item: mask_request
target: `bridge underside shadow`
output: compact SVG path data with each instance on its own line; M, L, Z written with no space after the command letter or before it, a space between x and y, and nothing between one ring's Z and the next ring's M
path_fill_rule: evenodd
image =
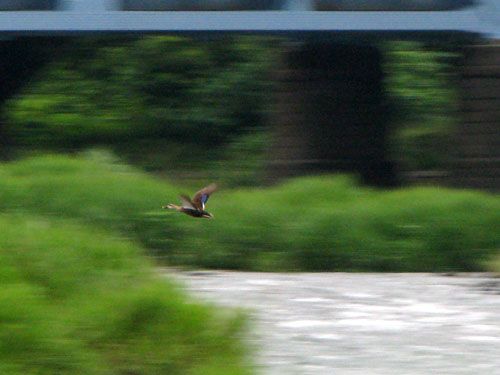
M377 186L394 186L402 182L389 156L389 116L383 84L382 55L374 46L317 42L289 47L283 55L280 66L276 68L276 92L270 122L274 131L274 144L270 155L269 174L273 179L312 174L342 172L359 174L365 184ZM453 159L445 177L440 184L500 191L500 45L497 41L479 44L469 43L463 50L463 66L459 67L461 74L461 119L454 135ZM0 105L2 105L30 80L36 72L56 57L67 52L64 44L72 38L66 37L27 37L0 41ZM9 141L5 136L0 115L0 156L8 157Z
M68 38L56 37L24 37L0 41L0 75L2 78L0 81L0 108L3 108L5 102L16 94L35 74L60 53L61 47ZM10 144L9 140L3 130L3 117L0 113L0 157L4 158L8 157L8 152Z
M453 162L450 169L451 183L455 187L500 191L500 40L466 46L463 50L463 62L460 68L461 78L460 92L461 106L461 115L460 122L454 135Z
M288 49L282 60L282 65L277 73L277 89L275 106L272 117L272 125L275 130L275 142L271 158L270 174L276 178L312 174L338 172L353 172L360 175L364 183L377 186L394 186L397 181L393 166L388 158L387 132L387 112L384 107L384 92L382 84L381 54L375 47L346 45L330 43L306 44Z

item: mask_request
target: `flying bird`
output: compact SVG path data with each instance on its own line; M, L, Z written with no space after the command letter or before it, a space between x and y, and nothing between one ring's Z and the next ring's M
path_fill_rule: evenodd
M173 209L191 216L201 218L213 218L213 215L205 210L205 205L207 201L210 196L218 187L214 182L208 186L202 189L195 194L192 200L186 195L181 195L180 200L182 203L182 207L171 203L167 205L162 207L163 208Z

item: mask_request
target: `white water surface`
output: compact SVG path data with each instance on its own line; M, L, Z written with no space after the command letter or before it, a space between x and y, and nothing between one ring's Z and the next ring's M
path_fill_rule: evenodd
M431 274L301 273L292 274L206 271L208 272L174 273L175 277L182 279L190 292L200 298L222 305L247 308L250 313L253 324L249 339L256 351L262 375L475 375L500 375L500 280L488 274L461 274L450 276Z

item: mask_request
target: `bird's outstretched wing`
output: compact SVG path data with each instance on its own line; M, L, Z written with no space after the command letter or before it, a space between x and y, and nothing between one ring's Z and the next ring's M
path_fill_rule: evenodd
M198 210L188 196L184 195L181 195L179 199L180 199L183 208L194 210Z
M196 208L200 210L204 210L205 209L205 205L209 197L218 187L215 183L213 183L208 186L202 189L195 194L192 200L192 203L195 207Z

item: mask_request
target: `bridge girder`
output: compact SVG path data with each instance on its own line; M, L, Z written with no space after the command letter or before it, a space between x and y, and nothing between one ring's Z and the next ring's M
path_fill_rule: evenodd
M34 11L0 11L0 33L8 33L30 35L34 33L49 34L67 34L97 32L138 32L143 33L158 32L264 32L300 33L323 32L333 33L340 32L414 32L464 32L496 37L500 36L500 0L485 0L464 8L439 11L312 11L313 0L283 0L278 10L238 11L123 11L123 0L58 0L54 5L54 10ZM14 3L22 0L10 0Z

